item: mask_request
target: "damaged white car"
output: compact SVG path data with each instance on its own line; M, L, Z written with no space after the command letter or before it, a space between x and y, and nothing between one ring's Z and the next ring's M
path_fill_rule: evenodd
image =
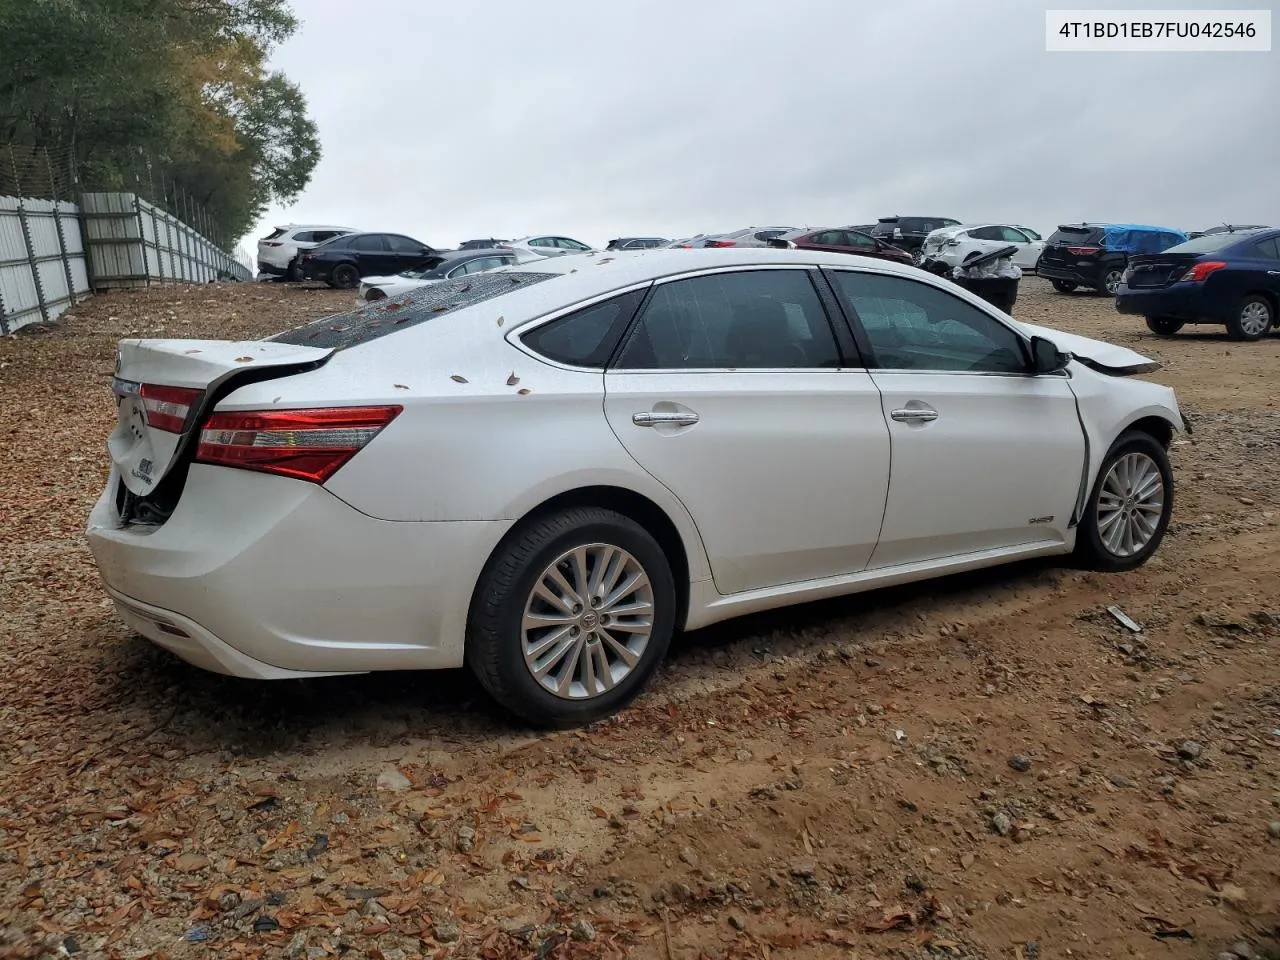
M618 711L645 687L675 634L743 614L1034 557L1072 554L1103 571L1141 565L1161 543L1173 506L1174 480L1165 448L1185 425L1171 389L1133 377L1156 365L1125 348L1019 323L953 284L908 266L837 254L767 247L566 256L444 282L259 341L122 340L114 380L119 424L110 438L111 476L88 521L88 539L108 592L125 622L152 641L211 671L268 679L368 671L469 667L499 702L533 723L572 726Z
M1009 246L1016 247L1011 261L1024 272L1034 272L1046 242L1024 228L1005 224L979 224L948 227L933 231L926 237L919 256L920 265L927 267L938 264L954 267L962 265L969 260Z

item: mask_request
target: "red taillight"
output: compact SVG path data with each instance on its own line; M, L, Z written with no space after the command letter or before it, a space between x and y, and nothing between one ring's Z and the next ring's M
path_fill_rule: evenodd
M263 245L270 247L278 247L282 246L282 243L277 241L262 241Z
M736 246L736 241L726 240L711 240L706 243L706 247L711 248L724 248Z
M1211 273L1227 267L1227 263L1220 261L1205 261L1194 264L1180 277L1179 281L1199 282L1205 280Z
M181 434L192 406L198 401L202 391L197 389L149 384L140 385L139 393L142 398L146 423L151 427L173 433Z
M1076 246L1067 248L1067 253L1077 256L1084 256L1096 254L1100 252L1101 248L1097 246Z
M195 458L197 462L243 468L322 484L367 444L403 410L399 405L371 406L212 414L202 428Z

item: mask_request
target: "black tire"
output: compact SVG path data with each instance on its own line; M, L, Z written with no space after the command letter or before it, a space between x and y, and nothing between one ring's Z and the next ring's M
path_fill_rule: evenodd
M1124 265L1114 265L1104 268L1096 288L1098 294L1104 296L1114 296L1124 272Z
M328 282L330 286L341 289L350 289L358 286L360 279L360 273L354 265L343 263L334 267L330 273Z
M1096 570L1116 572L1133 569L1145 562L1160 545L1171 517L1174 500L1174 480L1167 453L1161 444L1149 434L1139 431L1127 431L1116 440L1103 462L1078 528L1076 550L1076 556L1084 565ZM1108 475L1118 460L1131 453L1144 455L1157 467L1163 486L1163 510L1148 541L1141 549L1125 555L1113 550L1105 543L1099 527L1099 500Z
M1052 279L1051 283L1054 289L1061 293L1068 293L1072 292L1077 288L1078 284L1072 281L1056 279Z
M1146 317L1146 324L1153 333L1163 337L1171 337L1178 333L1185 326L1185 321L1168 317Z
M1257 341L1268 335L1276 320L1274 310L1270 301L1261 295L1251 294L1243 299L1228 320L1226 325L1229 336L1235 341Z
M301 282L303 277L300 258L296 257L289 263L286 272L286 279L291 282Z
M496 702L535 726L564 728L584 725L619 711L638 695L665 656L674 630L677 596L671 566L659 544L640 524L612 510L584 506L532 520L507 538L491 558L477 584L469 612L466 642L466 663ZM526 603L539 579L556 558L578 546L603 543L623 549L637 561L648 578L652 594L653 615L649 640L635 666L611 689L588 698L568 699L547 690L534 677L524 660L522 626Z

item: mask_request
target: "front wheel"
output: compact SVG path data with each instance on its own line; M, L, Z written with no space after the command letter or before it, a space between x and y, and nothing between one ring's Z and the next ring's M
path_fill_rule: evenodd
M1244 341L1257 341L1266 335L1275 321L1270 303L1262 296L1252 295L1245 298L1232 316L1228 319L1227 330L1232 339Z
M1141 565L1154 553L1163 538L1171 515L1174 487L1172 471L1165 449L1149 434L1130 430L1119 437L1107 455L1079 526L1076 553L1089 567L1106 571L1125 571Z
M1051 282L1054 289L1061 293L1069 293L1074 291L1078 287L1075 282L1057 279L1053 279Z
M1160 336L1169 337L1178 333L1186 323L1184 321L1169 317L1146 317L1146 324L1152 332Z
M656 540L638 523L612 510L583 506L532 521L505 542L490 561L476 586L468 621L465 659L483 686L503 706L536 726L569 727L589 723L617 712L637 696L665 656L675 625L676 591L670 564Z

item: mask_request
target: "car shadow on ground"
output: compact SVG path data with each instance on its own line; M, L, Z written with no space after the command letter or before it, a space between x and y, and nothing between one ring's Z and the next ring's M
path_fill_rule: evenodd
M289 759L357 745L380 748L422 744L447 751L489 743L497 746L539 733L496 707L468 670L394 672L269 682L224 677L192 667L138 637L106 644L112 651L91 701L95 727L131 730L127 742L181 750L184 756L227 751L234 756L264 759ZM739 618L676 637L663 670L651 681L654 694L670 693L686 675L724 651L743 661L801 655L823 645L848 642L881 643L883 632L863 628L865 618L913 612L915 606L943 601L960 606L997 590L1021 590L1055 583L1061 564L1039 560L795 606ZM104 622L99 629L120 635L115 622Z

